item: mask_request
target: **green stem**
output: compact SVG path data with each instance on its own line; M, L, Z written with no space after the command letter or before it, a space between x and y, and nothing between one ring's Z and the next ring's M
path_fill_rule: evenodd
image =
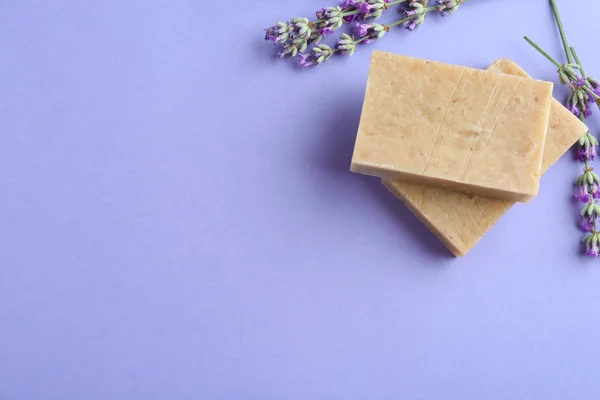
M367 38L368 40L368 36L365 36L359 39L354 42L356 44L358 44L366 40Z
M546 52L542 49L534 42L528 37L526 36L523 38L539 52L557 67L561 69L561 65L553 58Z
M561 38L567 59L568 63L572 63L572 59L571 54L569 50L569 47L564 29L561 20L557 6L555 0L550 0L553 11L558 27Z
M398 20L392 23L387 25L390 28L398 25L408 21L412 18L410 17L405 18L400 20Z
M574 47L570 47L570 52L571 52L576 63L577 63L582 74L583 78L587 78L586 74L581 63L575 50Z
M353 10L355 11L344 12L341 14L341 18L342 17L353 15L359 14L362 11L358 10Z

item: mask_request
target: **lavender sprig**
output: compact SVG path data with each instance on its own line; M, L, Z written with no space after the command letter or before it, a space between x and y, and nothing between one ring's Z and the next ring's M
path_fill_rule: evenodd
M380 39L394 26L403 25L408 30L412 31L423 24L428 13L437 10L442 16L454 13L466 0L437 0L437 6L427 7L429 0L343 0L340 6L324 8L316 12L316 21L297 17L287 22L278 22L266 30L265 39L283 47L279 53L279 58L297 58L301 66L308 67L317 66L330 59L332 54L336 53L351 56L355 53L359 44L369 44ZM399 4L404 6L403 18L387 25L374 23L365 23L368 19L378 20L389 7ZM357 22L353 35L342 34L333 49L319 44L322 39L332 34L343 25L353 22ZM310 44L314 46L305 54ZM323 51L325 56L320 56Z
M349 56L352 56L356 51L358 45L362 44L366 45L374 42L382 38L394 27L398 25L403 25L411 31L422 24L424 20L423 16L429 12L438 10L438 7L428 7L414 13L410 13L410 9L404 13L404 18L386 25L374 23L368 24L362 24L357 22L352 36L346 34L342 34L335 47L334 52ZM299 61L301 65L307 67L319 65L321 63L307 62L304 58Z
M533 47L557 67L557 71L561 84L568 86L571 92L566 102L566 107L583 122L592 114L591 105L595 103L600 107L600 83L593 78L587 76L574 48L569 46L555 0L550 1L565 52L566 61L563 65L559 63L529 38L525 38ZM587 234L583 240L585 247L585 254L592 257L599 257L600 234L597 223L600 216L600 205L598 201L600 197L600 178L590 165L597 155L596 148L599 144L597 139L587 130L578 142L578 159L584 164L583 173L575 180L575 198L585 204L581 212L582 219L579 226Z

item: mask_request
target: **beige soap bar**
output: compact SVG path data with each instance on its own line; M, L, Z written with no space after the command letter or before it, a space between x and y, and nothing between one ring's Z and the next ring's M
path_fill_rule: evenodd
M371 62L367 87L351 167L351 171L387 178L397 179L500 199L525 202L530 200L538 193L543 151L548 123L553 84L526 78L374 51Z
M512 207L515 203L475 196L414 184L393 180L384 179L383 182L444 244L454 255L461 256L467 253L500 218ZM587 130L584 124L557 101L553 100L551 106L550 120L544 153L542 169L543 173L562 156ZM528 75L517 65L508 59L499 59L490 66L489 70L527 77Z

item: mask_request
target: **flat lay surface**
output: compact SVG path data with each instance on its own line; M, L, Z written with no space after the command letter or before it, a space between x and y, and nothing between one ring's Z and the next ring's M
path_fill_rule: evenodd
M562 102L568 93L557 80L556 68L522 39L526 34L562 62L562 47L547 0L471 0L450 16L431 15L414 33L397 26L376 43L358 47L354 57L336 56L317 68L303 69L296 62L276 60L277 48L264 40L264 28L294 16L313 17L316 10L333 4L323 0L257 0L251 3L210 4L185 0L46 2L25 0L0 4L0 180L3 189L0 229L0 400L59 399L291 399L552 400L600 398L600 260L580 256L579 205L573 201L573 183L582 168L570 151L542 176L539 195L527 204L515 204L465 257L456 258L375 178L349 172L372 51L377 50L483 69L502 56L515 61L534 78L553 81L555 97ZM566 30L589 74L600 77L600 55L594 33L597 17L585 0L558 0ZM599 110L586 122L594 135L600 132ZM399 14L390 9L381 21L396 20Z

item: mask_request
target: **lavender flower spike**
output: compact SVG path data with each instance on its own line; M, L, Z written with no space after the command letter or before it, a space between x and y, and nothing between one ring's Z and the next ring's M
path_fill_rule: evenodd
M463 2L463 0L438 0L437 3L439 7L438 8L441 14L441 16L445 16L447 14L452 14L457 11L460 6Z

